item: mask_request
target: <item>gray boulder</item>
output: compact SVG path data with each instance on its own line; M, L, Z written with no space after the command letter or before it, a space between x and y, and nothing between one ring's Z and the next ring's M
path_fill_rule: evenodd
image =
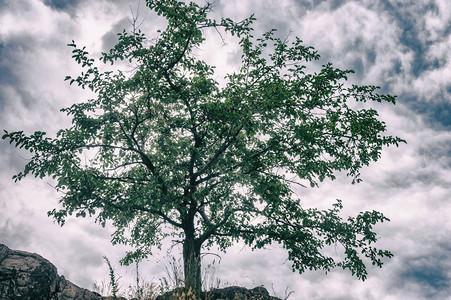
M217 300L258 300L281 300L276 297L270 296L268 291L262 286L251 289L247 289L243 287L235 286L226 287L221 289L213 289L207 293L208 299Z
M252 289L248 289L243 287L235 286L232 286L219 289L213 289L203 294L201 297L202 300L206 299L207 300L282 300L276 297L270 296L268 291L263 287L256 287ZM184 297L185 293L183 292L184 288L178 288L174 290L166 293L157 297L156 300L192 300L192 297Z
M12 299L55 300L78 299L89 300L106 299L98 294L77 286L64 278L64 276L59 276L56 267L40 255L23 251L12 250L0 243L0 300Z

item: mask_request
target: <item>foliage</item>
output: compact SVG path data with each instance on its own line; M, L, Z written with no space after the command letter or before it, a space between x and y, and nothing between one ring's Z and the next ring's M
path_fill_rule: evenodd
M359 182L361 168L380 158L382 147L404 142L401 138L384 135L386 126L373 108L355 109L355 102L395 102L395 97L377 93L377 87L345 84L350 71L334 68L331 63L323 65L319 72L308 72L308 63L320 59L313 47L304 46L300 39L279 39L274 29L257 38L252 35L253 16L240 22L225 18L218 21L207 18L212 6L168 0L148 1L147 6L168 21L166 29L158 32L157 39L149 39L135 26L132 32L124 31L118 35L118 43L108 52L102 54L99 61L112 65L125 60L130 68L102 71L86 50L72 42L73 59L85 69L78 77L67 76L66 80L93 91L97 97L61 110L72 118L72 127L60 130L55 138L46 137L44 132L38 131L29 136L21 132L5 132L2 138L35 154L23 170L13 178L17 181L30 174L39 177L50 176L57 180L56 189L61 192L60 207L48 213L62 225L68 215L93 216L102 226L110 219L116 228L112 242L133 245L136 250L127 254L122 262L127 263L144 258L169 235L184 244L185 285L200 289L200 250L216 244L223 251L240 239L255 250L275 242L282 244L288 251L294 270L344 268L364 281L367 275L364 258L381 267L383 257L392 257L391 253L374 247L377 238L372 226L388 219L379 212L363 212L344 221L339 215L342 205L340 200L330 210L304 209L292 189L293 185L306 183L313 187L325 179L335 179L336 172L345 172L355 182ZM223 31L239 38L242 66L224 78L224 85L214 81L214 68L194 54L196 49L203 46L205 30ZM323 250L328 245L342 245L345 259L329 258Z

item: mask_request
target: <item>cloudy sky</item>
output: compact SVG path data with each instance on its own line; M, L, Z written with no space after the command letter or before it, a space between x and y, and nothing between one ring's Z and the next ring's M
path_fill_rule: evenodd
M255 253L239 245L224 253L216 276L224 283L249 287L263 285L283 299L285 289L296 292L288 299L451 299L451 14L451 3L447 0L365 0L359 1L279 0L216 0L214 15L240 20L255 12L257 33L276 27L282 36L291 31L308 45L314 46L322 56L320 63L330 61L337 67L356 70L350 81L354 83L379 85L383 91L398 96L396 105L377 105L381 117L386 121L390 133L406 139L408 143L397 148L387 148L378 162L363 170L363 183L354 186L345 176L338 176L336 181L323 183L319 188L298 191L306 206L327 208L338 198L344 201L343 216L352 215L364 210L379 210L392 220L377 226L380 247L390 249L396 255L380 269L370 267L368 281L360 282L347 272L336 270L326 275L322 272L292 273L284 251L276 245ZM73 40L86 47L95 56L114 45L116 33L129 28L130 4L135 9L140 6L140 17L150 36L161 21L135 0L0 0L0 129L21 130L30 133L36 130L46 131L50 135L71 123L59 109L93 96L63 81L65 75L77 75L79 71L66 44ZM101 257L107 255L122 277L122 285L131 284L134 269L119 267L118 262L126 248L110 246L110 229L104 229L89 219L70 219L62 229L47 217L47 212L57 206L58 195L51 186L52 181L29 178L15 184L10 178L22 169L30 155L0 141L0 242L12 248L39 253L56 265L59 272L78 285L91 289L94 281L100 282L108 277L108 270ZM219 37L211 32L208 42L201 50L206 60L218 66L218 81L226 71L236 67L238 51L231 38L228 46L221 46ZM147 279L156 281L164 275L166 251L156 253L140 266L140 271ZM178 249L173 249L172 254L178 257Z

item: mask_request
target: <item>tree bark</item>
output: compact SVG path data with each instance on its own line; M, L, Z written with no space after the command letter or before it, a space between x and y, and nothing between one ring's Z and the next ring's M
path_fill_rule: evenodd
M201 278L201 274L200 243L193 237L186 237L186 238L183 244L184 276L185 274L185 287L186 291L191 291L198 298L200 297L202 285Z

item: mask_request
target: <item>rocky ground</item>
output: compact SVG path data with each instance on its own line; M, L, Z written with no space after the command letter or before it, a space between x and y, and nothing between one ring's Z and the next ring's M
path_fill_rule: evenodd
M67 280L62 276L58 275L56 267L51 263L40 255L23 251L12 250L0 243L0 299L34 299L38 300L51 299L80 299L91 300L104 299L101 295L79 287Z
M18 299L27 300L67 300L71 299L82 300L101 300L113 299L113 297L103 297L99 294L77 286L58 274L55 266L40 255L23 251L13 250L0 243L0 300ZM270 296L267 290L262 287L257 287L253 289L248 289L241 287L233 286L220 289L214 289L202 295L202 300L281 300L278 298ZM194 300L189 297L184 297L182 289L177 289L173 291L157 297L157 300L181 300L179 299Z
M257 287L253 289L247 289L242 287L236 286L232 286L224 288L218 289L213 289L207 292L203 293L200 300L254 300L282 300L275 297L270 296L268 291L263 287ZM176 289L176 290L169 292L157 297L156 300L193 300L193 298L188 295L186 296L182 289Z

